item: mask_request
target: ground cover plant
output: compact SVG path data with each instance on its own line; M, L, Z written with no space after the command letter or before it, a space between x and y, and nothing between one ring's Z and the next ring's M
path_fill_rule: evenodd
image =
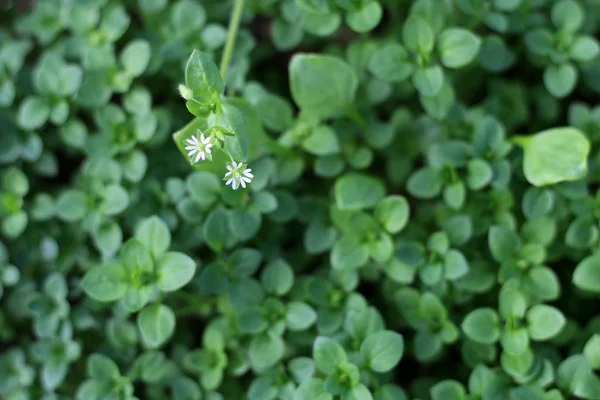
M595 0L0 0L0 399L155 400L525 400L600 399L600 44L600 3Z

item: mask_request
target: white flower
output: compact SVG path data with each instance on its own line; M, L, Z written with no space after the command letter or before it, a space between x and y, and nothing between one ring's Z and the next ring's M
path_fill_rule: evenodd
M246 165L241 163L236 163L234 160L230 165L228 162L227 168L228 172L224 175L224 180L227 180L226 185L231 184L233 189L235 190L241 185L244 189L247 183L250 183L252 178L255 177L251 173L251 169L246 168Z
M205 137L202 132L199 140L197 136L186 139L185 142L188 146L184 147L186 151L189 151L188 156L190 157L192 164L198 162L200 159L205 160L208 156L210 159L212 145L210 142L210 137Z

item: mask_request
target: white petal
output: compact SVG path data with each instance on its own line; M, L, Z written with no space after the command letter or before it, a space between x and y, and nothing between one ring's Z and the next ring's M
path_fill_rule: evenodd
M241 182L245 182L250 183L251 181L250 179L246 177L242 177L240 180Z
M190 142L194 144L198 144L199 142L198 143L198 138L196 136L192 136L189 140L190 140Z
M244 171L243 175L244 175L250 178L254 178L254 175L250 173Z
M198 162L200 159L202 154L203 154L202 152L198 152L198 153L195 159L195 162Z
M202 140L203 144L209 144L210 142L210 137L206 137L208 138L203 138Z
M205 138L204 134L202 133L200 137L200 141L203 142L204 142Z
M208 145L205 147L205 151L210 154L211 153L210 146Z
M232 172L230 171L226 173L224 177L226 177L232 174Z
M190 157L194 155L193 154L197 152L197 149L195 149L191 151L188 153L188 157L189 155Z
M229 165L225 166L227 167L227 170L231 172L232 171L232 167Z
M241 161L239 165L234 161L233 162L233 168L236 169L240 168L241 164Z
M197 148L197 146L189 145L191 146L187 146L186 145L185 150L192 150Z
M200 155L201 153L201 157L203 161L206 159L206 155L205 152L201 152Z
M240 183L243 188L246 188L246 183L242 180L240 180Z
M234 180L232 184L233 189L236 190L239 184L237 180Z

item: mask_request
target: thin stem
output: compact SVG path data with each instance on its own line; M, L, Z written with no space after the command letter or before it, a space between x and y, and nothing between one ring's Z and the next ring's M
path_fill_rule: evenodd
M227 40L221 61L220 72L223 78L225 78L229 65L233 51L242 14L244 4L244 0L235 0L234 7L231 14L230 21L228 29L228 35Z

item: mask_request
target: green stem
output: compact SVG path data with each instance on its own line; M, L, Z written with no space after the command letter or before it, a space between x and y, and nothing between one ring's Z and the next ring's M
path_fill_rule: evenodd
M234 7L231 14L230 21L228 29L228 33L227 40L221 61L220 72L224 80L226 75L233 51L242 14L244 4L244 0L235 0Z

